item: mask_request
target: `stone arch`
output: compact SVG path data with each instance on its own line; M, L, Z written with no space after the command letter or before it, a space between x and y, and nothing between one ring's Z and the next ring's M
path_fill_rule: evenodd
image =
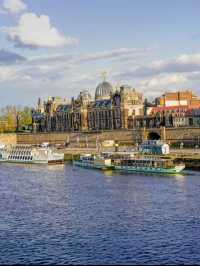
M161 137L159 133L155 132L149 132L148 136L148 140L157 140L161 139Z

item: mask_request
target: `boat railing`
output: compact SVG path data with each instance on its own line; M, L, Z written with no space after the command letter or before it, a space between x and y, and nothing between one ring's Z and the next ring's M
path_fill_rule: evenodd
M171 168L178 164L176 164L173 159L160 159L157 157L153 157L149 157L148 158L144 157L136 157L132 159L115 159L114 158L113 163L117 165L128 166L142 167L159 168Z

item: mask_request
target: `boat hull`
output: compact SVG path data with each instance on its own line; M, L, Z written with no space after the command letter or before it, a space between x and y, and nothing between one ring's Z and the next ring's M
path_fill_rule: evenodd
M176 166L172 168L158 168L142 167L124 166L113 166L115 165L107 166L99 164L94 165L93 163L84 162L78 161L73 161L73 164L76 166L87 168L91 168L96 169L106 170L110 169L119 171L128 172L134 172L149 173L153 173L172 174L176 174L182 172L185 167L184 165Z
M115 170L126 172L136 172L149 173L153 173L170 174L175 174L179 173L183 171L185 167L184 165L180 165L170 168L160 168L146 167L142 167L124 166L115 166Z
M64 160L48 160L50 161L46 160L35 160L31 161L21 160L2 160L1 158L0 163L2 162L7 163L28 164L63 164L64 162Z

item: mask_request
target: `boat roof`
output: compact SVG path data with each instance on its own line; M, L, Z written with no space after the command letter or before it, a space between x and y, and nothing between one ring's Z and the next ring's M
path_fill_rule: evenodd
M124 159L121 160L125 160L127 161L132 160L139 160L137 161L141 160L145 161L143 160L148 161L172 161L172 159L166 158L151 157L133 157L135 158L126 159L128 158Z
M88 157L92 156L92 154L82 154L79 156L83 156Z
M118 155L123 154L129 154L127 155L132 154L136 153L133 151L120 151L116 152L112 151L108 151L106 152L102 152L102 154L120 154Z

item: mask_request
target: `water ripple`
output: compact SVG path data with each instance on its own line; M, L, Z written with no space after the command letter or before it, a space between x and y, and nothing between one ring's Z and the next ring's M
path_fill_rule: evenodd
M200 237L198 233L200 229L200 195L199 191L200 179L198 173L189 171L185 174L173 177L161 176L126 175L118 173L104 172L75 168L69 165L60 166L29 166L2 164L0 169L0 264L7 264L98 264L193 264L200 264Z

